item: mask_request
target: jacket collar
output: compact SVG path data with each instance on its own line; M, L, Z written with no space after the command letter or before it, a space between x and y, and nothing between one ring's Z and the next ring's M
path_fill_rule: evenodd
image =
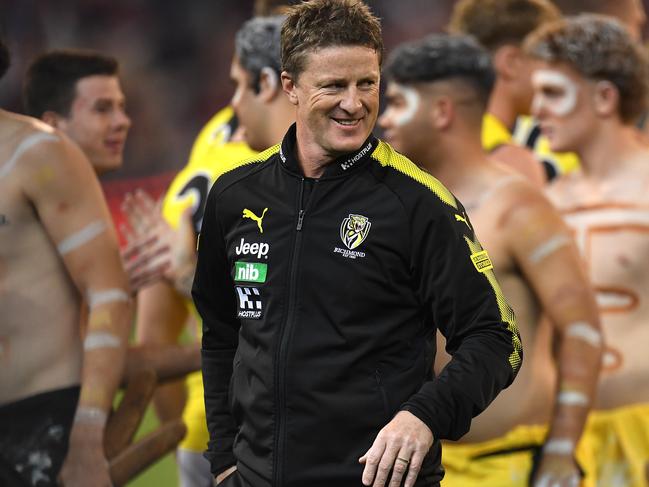
M370 134L359 149L339 157L327 165L323 174L320 179L327 179L346 175L363 166L370 160L370 157L378 145L379 141L374 135ZM303 176L303 172L300 166L297 158L296 141L296 125L292 124L282 141L279 154L281 163L287 170L300 176Z

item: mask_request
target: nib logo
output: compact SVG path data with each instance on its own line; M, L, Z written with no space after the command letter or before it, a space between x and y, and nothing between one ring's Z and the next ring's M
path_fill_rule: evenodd
M263 283L266 281L267 269L267 264L243 262L237 261L235 264L235 275L234 280L237 281Z

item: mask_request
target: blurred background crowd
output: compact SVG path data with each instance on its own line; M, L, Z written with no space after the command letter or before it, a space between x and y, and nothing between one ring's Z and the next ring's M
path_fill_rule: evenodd
M27 65L35 56L46 49L76 47L91 48L116 57L120 62L122 84L127 100L127 110L133 121L125 152L125 164L120 170L107 175L104 179L115 180L159 176L165 180L186 163L191 145L201 126L220 108L227 104L233 92L233 86L228 78L235 32L253 12L253 0L190 0L186 2L165 2L153 0L68 0L53 2L38 0L4 0L0 5L1 29L12 53L12 65L4 80L0 96L0 107L21 113L21 85ZM368 2L383 22L386 50L404 41L442 30L451 12L454 0L378 0Z

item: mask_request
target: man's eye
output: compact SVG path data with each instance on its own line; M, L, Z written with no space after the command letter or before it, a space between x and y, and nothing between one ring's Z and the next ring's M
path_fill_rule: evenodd
M556 88L547 87L542 90L543 94L547 96L548 97L555 98L560 97L565 93L561 90Z

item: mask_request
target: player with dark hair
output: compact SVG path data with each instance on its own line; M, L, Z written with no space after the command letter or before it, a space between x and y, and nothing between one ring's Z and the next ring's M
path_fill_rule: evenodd
M111 485L103 444L106 420L124 368L126 346L132 315L130 289L121 265L117 240L97 178L83 153L61 132L35 119L3 111L0 117L0 307L0 484L15 486L56 486L60 478L66 487ZM9 59L2 54L3 69ZM88 323L82 334L80 321ZM88 305L82 312L82 300Z
M189 297L195 266L196 232L200 231L207 194L217 174L225 167L245 159L278 142L294 119L294 111L282 91L279 77L281 72L280 39L283 16L253 17L245 23L236 34L235 51L230 73L235 89L230 108L225 112L229 121L222 117L220 129L208 136L210 128L205 129L198 138L187 166L176 176L165 197L162 210L165 220L158 218L152 233L158 237L161 246L168 245L176 256L173 264L166 272L167 280L156 283L140 292L138 301L138 341L148 344L176 343L187 319L191 318L192 328L196 327L197 313ZM188 377L186 402L184 406L182 385L173 385L158 395L156 404L160 417L169 419L181 414L188 427L188 434L178 448L177 458L182 486L208 486L212 481L209 464L202 456L208 442L202 382L199 372ZM232 141L233 131L238 129L244 141ZM152 234L147 232L143 238L147 240ZM169 224L176 230L170 232Z
M540 192L516 173L488 159L481 145L481 124L495 76L488 53L469 37L437 35L397 48L389 58L385 71L389 81L387 91L388 106L380 119L387 140L398 150L413 160L423 161L422 166L441 181L462 200L486 250L490 253L505 295L516 313L523 341L527 346L527 358L514 384L500 395L489 408L473 421L471 429L459 443L443 444L442 460L447 473L441 485L451 487L577 485L580 471L572 456L558 454L562 444L578 442L594 395L602 348L593 347L579 339L580 330L601 334L595 301L570 232L558 213ZM548 359L547 327L541 326L543 316L550 319L558 336L557 374ZM447 358L436 366L442 370Z
M118 62L113 58L93 51L71 50L61 50L44 53L32 62L28 69L24 85L24 100L27 114L40 119L64 132L81 147L98 174L119 168L122 164L124 146L131 122L125 111L125 98L121 88L118 76Z

